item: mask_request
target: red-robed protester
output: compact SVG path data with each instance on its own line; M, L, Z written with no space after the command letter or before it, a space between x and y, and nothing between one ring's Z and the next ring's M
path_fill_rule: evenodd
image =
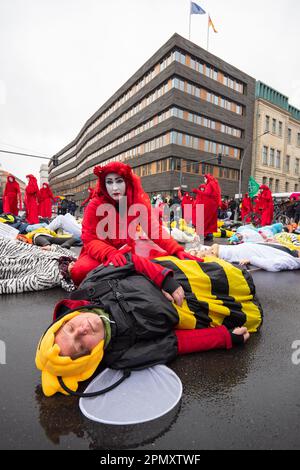
M181 201L182 210L183 216L183 218L186 222L188 225L192 220L192 216L194 199L193 198L189 193L190 192L186 192L183 197Z
M19 210L22 210L22 198L19 184L13 175L8 175L7 180L3 195L3 209L4 213L9 213L17 216ZM19 207L17 206L19 202Z
M273 223L274 211L274 206L272 194L268 186L264 185L261 185L260 188L261 192L258 198L258 203L259 207L261 210L262 217L261 218L261 226L271 225Z
M50 218L52 217L52 201L54 204L55 200L55 199L51 189L48 183L43 183L42 187L39 192L39 214L41 217Z
M89 272L101 264L107 265L111 263L115 266L124 266L127 262L124 253L131 251L135 254L135 242L139 223L149 239L153 241L163 250L163 254L174 255L181 259L195 259L184 252L184 248L177 243L164 229L160 223L152 217L152 209L150 199L141 186L140 178L135 175L130 167L122 163L111 163L102 167L95 167L94 172L98 179L95 195L85 210L82 227L82 240L84 245L79 258L71 270L71 275L75 284L79 285ZM162 255L162 251L150 252L150 257ZM127 210L124 209L124 195L127 199Z
M192 219L192 223L196 228L196 222L197 224L196 217L196 211L197 205L203 205L204 203L204 195L205 184L201 184L198 188L198 189L195 188L191 191L196 195L196 199L193 200L193 210Z
M211 235L215 232L217 232L218 226L217 227L218 215L218 208L222 205L221 194L221 190L218 181L210 174L204 175L205 181L205 187L202 195L201 196L202 203L204 204L204 236L206 237Z
M93 197L94 197L95 193L95 192L94 188L90 187L89 186L88 191L89 194L85 201L82 202L81 207L83 207L88 204Z
M251 222L251 217L247 217L249 213L253 211L253 208L251 199L248 194L247 192L242 200L241 214L242 222L248 223Z
M39 223L38 212L38 206L39 190L36 178L31 174L26 176L28 179L28 185L26 186L25 193L26 218L29 224L35 224Z

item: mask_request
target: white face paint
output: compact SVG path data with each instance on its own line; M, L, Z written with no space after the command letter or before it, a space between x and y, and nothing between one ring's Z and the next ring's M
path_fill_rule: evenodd
M111 173L106 176L105 181L106 189L110 197L116 201L119 201L126 193L126 185L125 181L122 176L121 176L116 173Z
M9 182L13 183L12 182L15 180L11 177L9 177Z

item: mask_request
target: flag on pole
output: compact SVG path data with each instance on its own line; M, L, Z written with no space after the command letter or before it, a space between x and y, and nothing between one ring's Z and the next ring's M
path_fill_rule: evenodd
M209 18L209 23L208 21L209 27L211 26L212 27L214 32L217 33L218 33L218 32L215 27L212 21L210 15Z
M191 8L190 12L191 16L193 14L206 14L206 12L197 4L193 2L191 2Z
M249 180L248 189L248 193L250 198L254 198L257 194L259 191L260 186L252 176L250 176Z

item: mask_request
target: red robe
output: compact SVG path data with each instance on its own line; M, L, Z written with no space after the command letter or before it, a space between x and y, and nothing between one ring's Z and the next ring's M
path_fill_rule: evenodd
M183 197L181 201L182 210L183 218L186 222L188 224L192 221L192 217L193 207L194 200L193 199L187 191Z
M263 185L259 188L263 190L260 196L259 201L259 206L261 209L262 216L261 219L261 226L271 225L273 223L274 213L274 206L272 194L270 190L266 185Z
M79 258L72 269L71 274L73 280L77 286L92 269L107 261L110 256L118 253L125 245L135 252L135 241L137 232L138 221L149 239L153 241L168 254L176 254L185 249L166 233L159 221L153 221L151 204L149 198L142 188L139 178L134 174L129 166L121 163L112 163L102 167L95 167L94 172L99 178L96 190L96 195L85 209L82 227L82 240L84 245ZM105 184L105 177L110 173L117 173L126 181L127 213L120 215L117 203L108 195ZM130 215L130 207L132 211L133 204L143 205L144 210L137 222L137 211ZM153 252L149 255L153 257L162 252ZM104 212L99 215L99 210Z
M246 218L249 213L253 211L252 202L250 197L246 194L242 201L241 214L242 222L248 223L251 222L251 217Z
M55 202L54 196L50 187L48 183L44 183L42 187L39 192L39 214L41 217L50 218L52 217L52 201Z
M22 210L22 200L20 188L19 184L16 180L14 176L10 175L7 178L7 182L4 190L3 197L3 212L12 214L17 216L19 210ZM13 178L13 181L8 181ZM18 207L18 201L19 203L19 208Z
M218 218L218 208L222 205L221 195L221 191L218 182L212 175L209 174L204 176L207 178L207 182L205 185L204 190L201 196L202 203L204 204L204 236L217 232L218 228L217 224ZM196 199L196 204L199 203Z
M26 214L26 218L29 224L35 224L39 223L38 212L38 204L39 190L36 178L32 175L28 175L29 179L29 182L25 190L25 196Z

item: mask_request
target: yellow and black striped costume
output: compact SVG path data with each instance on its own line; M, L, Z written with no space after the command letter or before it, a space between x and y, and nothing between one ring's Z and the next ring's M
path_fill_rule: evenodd
M227 262L213 257L206 257L203 263L190 260L180 260L171 256L157 259L155 262L174 271L174 277L182 286L185 292L185 299L182 307L173 304L177 311L180 319L177 329L190 329L224 325L228 328L234 328L238 326L246 326L250 332L256 332L261 325L263 316L262 308L255 296L255 288L251 274L244 269L238 268Z

